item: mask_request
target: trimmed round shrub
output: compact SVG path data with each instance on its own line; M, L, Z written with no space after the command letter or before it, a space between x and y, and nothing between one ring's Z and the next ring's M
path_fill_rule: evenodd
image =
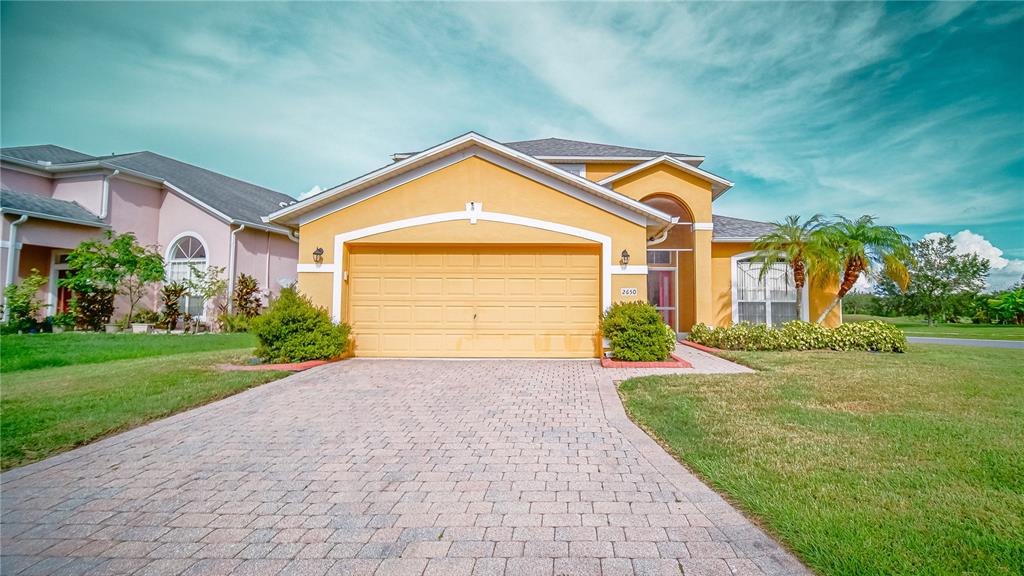
M313 305L308 298L300 294L293 288L285 288L264 313L252 319L249 329L260 340L255 355L268 362L284 363L331 359L342 355L348 350L350 327L345 324L334 324L326 311Z
M665 361L675 344L675 336L663 321L658 311L650 304L643 302L615 303L602 314L601 329L603 336L609 340L613 359L625 361Z
M754 351L805 350L828 349L840 351L855 350L886 352L905 352L907 345L906 335L897 326L879 321L872 321L844 324L834 328L828 328L817 324L796 320L786 323L777 329L761 324L742 323L726 327L712 328L702 324L694 325L687 340L721 349Z

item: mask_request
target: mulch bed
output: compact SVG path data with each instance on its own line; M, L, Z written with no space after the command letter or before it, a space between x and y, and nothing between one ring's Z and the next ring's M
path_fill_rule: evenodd
M639 362L619 361L604 357L601 358L601 365L605 368L693 368L692 364L674 354L669 354L673 360L669 361L653 362Z

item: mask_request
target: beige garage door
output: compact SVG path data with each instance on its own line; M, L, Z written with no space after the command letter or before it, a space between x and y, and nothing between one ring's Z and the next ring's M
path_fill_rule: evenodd
M600 311L600 261L598 248L555 246L351 246L349 264L349 315L358 356L429 357L595 357L599 350L598 326Z

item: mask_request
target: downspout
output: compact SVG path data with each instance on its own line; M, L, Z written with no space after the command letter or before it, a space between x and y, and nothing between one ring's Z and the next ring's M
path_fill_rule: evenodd
M106 220L108 214L110 202L110 195L109 180L120 173L120 169L115 169L111 174L104 176L103 180L101 204L101 208L99 216L100 220Z
M267 230L266 256L265 279L265 291L269 294L271 288L270 267L272 244L272 233Z
M228 307L228 314L233 313L233 293L235 282L236 254L237 250L237 234L246 228L246 224L241 224L239 228L231 231L231 243L229 255L229 271L227 303Z
M9 306L7 300L7 293L6 286L13 284L16 274L16 265L18 257L17 236L18 227L28 219L28 215L23 214L16 220L11 222L9 231L6 273L5 277L3 321L6 322L9 318Z

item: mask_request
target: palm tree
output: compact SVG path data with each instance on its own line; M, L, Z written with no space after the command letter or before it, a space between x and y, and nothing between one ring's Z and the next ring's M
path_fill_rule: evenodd
M838 215L838 221L822 228L820 232L823 244L827 251L825 260L828 264L827 275L834 279L841 278L840 287L835 297L817 320L819 325L852 288L862 273L873 274L875 270L894 281L904 291L910 282L907 264L911 257L908 238L893 227L877 225L873 216L863 215L854 221Z
M775 229L757 239L753 246L758 253L752 260L761 264L760 277L762 282L776 263L784 263L792 269L798 315L802 309L803 289L806 283L809 269L817 270L826 252L822 242L821 229L827 224L822 215L816 214L802 223L799 215L789 215L782 221L774 223Z

